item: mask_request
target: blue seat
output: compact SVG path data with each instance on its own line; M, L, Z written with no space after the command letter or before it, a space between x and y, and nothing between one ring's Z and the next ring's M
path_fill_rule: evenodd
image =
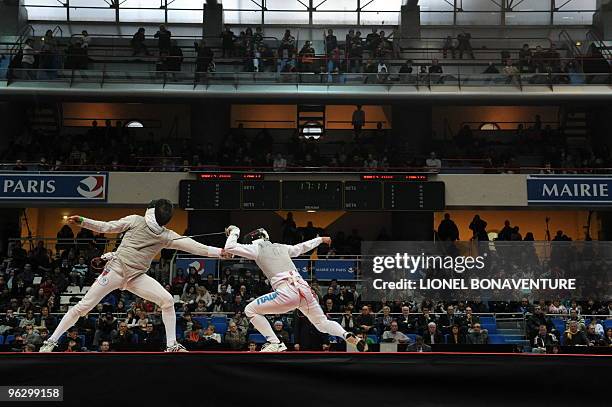
M193 320L199 324L203 329L207 328L209 324L209 320L208 317L193 317Z
M377 344L379 343L379 339L377 335L367 335L367 338L373 341L373 343Z
M79 335L80 340L81 342L81 346L86 347L86 336L84 335Z
M557 331L561 332L561 333L565 331L565 326L566 326L565 322L566 321L561 318L555 318L552 320L553 324L557 330Z
M406 334L406 335L410 340L409 344L410 343L411 344L416 342L416 339L417 335L415 334Z
M250 334L249 336L249 340L258 344L262 344L267 342L266 338L262 335L260 334Z
M222 323L227 324L227 317L223 316L213 316L211 319L211 323L213 324Z
M489 325L496 325L496 321L495 317L491 316L479 316L479 319L482 326L484 324Z
M494 324L482 324L481 322L481 328L487 330L489 334L496 334L497 332L497 326Z
M215 328L215 332L220 334L222 335L226 333L227 329L227 322L224 321L223 323L213 323L213 324Z
M0 335L0 345L4 344L4 336L2 335Z
M15 337L15 335L7 335L5 339L5 344L10 344L14 341Z
M134 334L133 333L131 343L137 345L139 343L139 339L138 335Z
M505 344L506 342L504 336L502 335L493 334L488 336L489 340L489 344Z
M608 320L604 320L603 323L604 329L608 330L606 329L612 328L612 319L606 319Z

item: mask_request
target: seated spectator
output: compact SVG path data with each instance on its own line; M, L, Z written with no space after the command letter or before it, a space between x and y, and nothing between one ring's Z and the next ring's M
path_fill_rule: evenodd
M502 70L503 74L507 76L507 79L506 83L511 84L509 83L518 84L520 78L519 71L517 67L513 65L513 61L509 58L506 62L506 64Z
M171 33L164 24L159 25L159 29L153 37L158 39L158 47L160 55L163 53L170 54L171 42Z
M128 328L126 322L119 322L119 330L114 330L111 334L111 343L114 349L120 350L131 344L133 339L133 334Z
M102 342L98 348L98 352L100 352L105 353L110 351L110 342L106 340L104 341L102 341Z
M416 333L418 329L417 320L410 315L410 306L404 305L401 309L402 314L397 318L398 327L401 332L405 334L408 333Z
M462 33L457 36L458 43L457 47L459 54L459 59L463 59L463 54L466 53L470 56L471 59L475 59L471 44L471 33Z
M242 350L246 342L246 336L245 332L239 329L237 325L234 321L230 321L228 325L228 330L225 335L224 342L227 343L232 350Z
M34 329L34 325L28 324L25 328L23 333L22 334L23 340L26 345L31 344L35 346L36 347L40 346L42 344L42 340L40 335L38 331Z
M159 351L162 347L162 338L159 332L155 328L154 324L148 323L144 330L140 330L137 335L138 335L138 343L148 350Z
M207 342L220 344L222 340L221 336L220 334L215 332L215 326L213 325L208 325L207 329L203 332L202 339L202 341Z
M612 328L608 328L606 331L606 332L605 336L603 340L604 346L612 347Z
M546 325L542 323L539 327L538 334L533 338L532 343L533 351L539 353L545 353L548 347L558 344L557 338L553 334L549 333Z
M186 343L197 344L202 338L203 331L201 329L200 325L196 322L187 324L187 327L184 332L184 340ZM191 317L190 313L187 317Z
M443 337L439 331L438 331L436 323L430 322L427 326L427 328L423 335L423 339L424 343L429 345L436 344L440 344L444 343Z
M382 336L382 342L399 343L408 343L409 339L405 334L398 330L398 325L397 321L392 321L390 325L390 329L384 332Z
M68 331L66 338L60 344L58 348L60 351L67 352L76 352L81 351L84 345L76 327L71 327Z
M273 164L273 170L279 172L285 171L287 168L287 160L283 157L281 153L277 153L274 159Z
M427 344L424 343L424 338L420 336L416 336L416 339L414 344L409 345L406 349L407 352L431 352L431 347Z
M16 162L15 166L13 167L13 171L17 171L22 172L28 171L28 170L27 166L24 165L22 161L22 160L17 159Z
M0 335L10 335L15 333L15 329L19 327L19 320L14 314L12 308L8 308L4 316L0 316Z
M586 328L586 336L588 341L588 345L591 346L602 346L604 345L604 341L602 336L596 332L595 327L594 325L588 325Z
M456 345L460 344L464 344L466 343L466 339L459 326L460 325L454 324L451 328L447 341L448 344Z
M257 352L257 344L255 342L251 341L248 344L248 352ZM298 345L297 343L296 345Z
M29 309L26 313L26 314L21 320L19 324L19 328L24 328L28 325L32 325L32 326L36 325L36 318L35 318L33 310Z
M299 53L300 61L301 72L315 72L315 51L313 47L311 41L306 41L303 46Z
M147 56L151 55L145 43L145 28L140 27L137 31L133 36L130 43L133 52L131 56L135 56L143 53Z
M429 158L427 158L426 163L427 168L432 171L438 172L441 168L442 167L442 163L440 159L438 158L437 157L435 152L431 152Z
M563 337L563 345L568 346L589 346L590 343L589 340L584 332L579 330L579 326L577 321L574 320L569 322L569 329L564 332Z
M579 330L584 331L585 329L585 323L584 318L580 315L578 313L577 309L573 308L569 310L569 316L566 322L566 330L570 328L569 327L570 322L574 321L578 322Z
M73 285L77 285L82 288L88 271L88 267L83 256L79 256L78 263L73 266L70 275L71 282Z
M382 309L382 315L379 316L377 320L377 330L381 333L390 330L391 323L392 323L394 319L393 318L390 314L391 310L390 307L385 305Z
M481 330L481 326L480 323L475 323L472 328L468 333L466 337L466 343L471 344L478 344L480 345L488 343L488 334Z
M356 321L357 325L366 336L370 334L376 334L376 331L374 318L368 306L364 305L361 310L361 314L356 317Z
M289 343L290 341L289 335L287 331L285 330L283 326L283 322L279 320L278 320L274 322L273 326L274 332L281 342L285 343Z

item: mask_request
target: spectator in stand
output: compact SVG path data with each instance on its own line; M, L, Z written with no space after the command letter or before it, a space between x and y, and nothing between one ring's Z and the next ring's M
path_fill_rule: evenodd
M13 167L13 171L17 171L22 172L28 171L28 168L23 164L22 160L17 159L16 162L15 166Z
M351 122L353 127L355 141L357 141L362 131L363 126L365 126L366 122L366 116L365 112L362 108L362 105L357 105L356 109L353 113Z
M363 44L360 31L357 31L352 39L350 43L350 47L348 51L349 61L349 65L348 70L352 73L358 73L362 71L363 57Z
M117 325L117 320L110 311L105 314L99 317L96 322L96 329L94 334L93 345L98 346L100 340L111 340L114 331L116 333ZM127 326L127 322L123 321L122 323Z
M460 328L458 324L454 324L451 328L448 338L447 343L453 345L457 345L464 344L466 343L466 339Z
M466 343L471 344L483 345L488 343L488 337L487 333L481 330L481 326L479 323L475 323L472 328L472 329L467 335L466 339Z
M337 38L334 34L332 29L328 29L327 34L327 36L325 36L325 40L326 54L329 56L334 50L338 48L338 43Z
M361 309L361 313L356 317L356 323L357 325L365 335L372 334L376 334L375 321L373 316L368 306L364 305Z
M86 277L88 272L88 267L83 256L79 256L78 263L73 266L70 274L70 278L73 285L77 285L82 288Z
M548 332L547 324L541 324L538 328L538 332L536 336L532 340L533 351L537 353L545 353L548 348L554 345L558 344L557 338L552 334Z
M99 352L105 353L110 351L110 342L108 341L103 341L100 345L98 349L98 353Z
M442 163L440 159L438 158L437 157L436 153L432 151L426 161L426 165L429 170L433 172L439 172L442 167Z
M19 326L20 328L24 328L28 325L36 325L36 321L33 310L29 309L26 313L26 314L20 321Z
M207 329L203 332L202 339L204 342L208 342L214 344L220 344L222 340L220 334L215 332L215 326L213 325L208 325Z
M207 44L205 40L201 40L200 43L194 42L194 46L196 50L197 55L196 66L196 72L201 73L214 72L214 67L211 71L211 65L215 66L214 65L214 53L212 49Z
M591 325L591 324L586 327L586 336L588 340L589 344L589 346L604 346L604 340L602 336L598 333L597 334L595 325Z
M340 325L346 330L352 332L354 332L355 328L357 325L357 323L354 318L352 314L352 307L346 306L344 308L344 313L343 313L340 321Z
M521 73L527 73L532 72L532 53L529 44L523 44L522 48L519 52L519 65Z
M589 346L590 344L588 339L584 331L579 331L578 321L569 321L569 329L564 332L563 337L563 345L568 346Z
M120 322L118 330L114 330L111 334L111 343L114 349L121 350L125 349L125 347L131 345L133 337L133 333L129 330L127 324L124 322Z
M382 341L387 342L400 344L409 343L409 338L405 334L398 330L398 325L397 321L392 321L390 325L390 329L384 332L382 336Z
M35 63L35 51L33 47L34 43L32 39L28 38L25 42L23 49L23 54L21 62L21 68L24 69L23 74L24 79L35 79L36 75L33 70Z
M520 77L520 73L518 69L513 63L512 59L508 59L502 71L505 76L506 74L507 78L506 83L508 84L512 83L514 84L518 84Z
M287 68L294 67L295 64L293 60L295 56L296 48L296 40L291 34L291 30L286 30L281 42L280 47L277 49L279 62L278 69L279 72L287 72Z
M246 336L244 332L238 328L237 324L233 321L230 321L228 325L228 330L225 335L224 342L227 343L232 350L242 350L246 342Z
M612 328L608 328L606 331L605 336L603 340L604 346L612 347Z
M371 54L374 54L376 49L377 49L380 41L380 36L376 27L373 27L371 33L366 36L366 46L370 51Z
M451 218L449 213L445 213L444 218L440 223L438 227L438 238L442 241L448 241L453 242L459 239L459 231L457 226Z
M473 233L472 240L485 241L489 240L487 231L486 230L487 222L481 219L479 215L475 215L472 221L469 226Z
M451 53L452 59L455 59L455 52L456 48L455 43L453 38L449 35L450 36L447 36L444 42L442 50L443 50L443 58L446 59L449 50Z
M303 46L299 53L300 61L300 72L306 72L315 73L315 51L312 45L311 41L306 41Z
M163 53L170 54L171 44L171 33L164 24L159 25L159 29L153 37L158 39L158 47L160 55Z
M431 347L427 344L424 343L424 338L421 336L417 335L414 344L408 346L406 350L406 352L431 352Z
M287 331L284 329L283 322L279 320L278 320L274 322L273 327L274 332L277 337L284 343L289 343L290 341L289 335Z
M475 59L471 44L471 34L467 33L460 33L457 37L458 42L457 49L459 53L459 59L463 59L463 54L466 53L469 55L471 59Z
M84 346L82 339L79 335L78 328L73 327L68 330L66 337L63 342L59 346L59 351L68 352L76 352L81 351Z
M423 339L424 343L429 345L436 344L440 344L444 343L441 333L437 330L437 326L435 322L430 322L427 326L427 328L423 335Z
M281 153L280 152L276 154L276 155L273 162L273 170L279 172L285 171L287 168L287 160L283 157Z
M418 332L418 326L416 318L412 317L410 314L410 306L404 305L401 309L401 315L397 318L398 328L400 331L406 334L408 333L412 334Z
M137 31L133 36L130 43L132 50L132 57L143 53L147 56L151 55L145 43L145 28L140 27Z

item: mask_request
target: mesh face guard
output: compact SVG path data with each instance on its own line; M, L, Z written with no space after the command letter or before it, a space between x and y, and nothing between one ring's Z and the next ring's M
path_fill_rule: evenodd
M254 230L247 234L243 237L243 240L245 244L250 244L257 240L261 239L265 240L269 240L269 236L266 230L262 228L261 228Z

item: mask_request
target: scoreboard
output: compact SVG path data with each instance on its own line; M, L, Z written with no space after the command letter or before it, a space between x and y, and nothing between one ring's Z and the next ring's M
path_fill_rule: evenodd
M245 180L182 180L180 184L179 207L189 210L332 210L359 211L436 211L445 209L445 188L443 182L416 181L402 182L370 181L282 181Z

